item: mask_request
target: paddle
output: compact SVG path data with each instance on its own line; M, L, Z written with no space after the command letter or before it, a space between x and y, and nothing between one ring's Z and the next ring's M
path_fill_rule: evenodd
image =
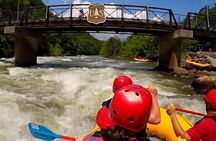
M73 137L70 137L57 134L53 133L52 131L45 127L44 126L33 123L29 123L28 126L30 131L33 137L34 136L36 138L49 141L53 140L57 138L68 140L75 141L77 140Z
M183 109L178 107L174 108L178 111L192 114L202 116L206 116L208 115L204 114L192 111Z

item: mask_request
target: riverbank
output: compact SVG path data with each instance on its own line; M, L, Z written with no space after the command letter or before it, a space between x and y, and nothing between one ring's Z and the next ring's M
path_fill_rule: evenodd
M204 91L210 87L216 86L216 52L190 52L183 58L182 63L180 67L174 68L174 72L180 75L183 75L189 77L193 77L194 79L194 80L191 86L195 89L196 89L199 94L202 94L203 92Z

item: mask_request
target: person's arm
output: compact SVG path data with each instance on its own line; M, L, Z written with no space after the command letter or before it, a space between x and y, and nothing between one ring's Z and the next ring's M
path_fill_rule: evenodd
M152 96L152 104L151 111L148 121L148 123L155 124L161 123L160 122L160 118L161 120L160 113L160 108L158 103L157 96L158 94L157 89L150 87L148 89Z
M84 138L82 137L76 137L76 141L83 141Z
M174 131L176 135L176 136L180 136L182 138L187 140L188 141L192 140L191 139L191 138L187 133L181 126L178 121L176 115L175 105L173 104L169 104L167 108L167 113L170 117L173 127Z

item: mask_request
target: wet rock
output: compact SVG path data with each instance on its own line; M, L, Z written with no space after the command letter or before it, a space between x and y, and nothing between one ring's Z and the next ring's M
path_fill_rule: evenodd
M183 62L181 66L187 70L188 70L188 73L184 73L189 77L194 77L194 80L191 86L195 89L196 93L201 94L206 90L214 86L216 86L216 52L190 52L190 53L186 55L186 56L182 62ZM191 61L196 63L189 63L185 60L187 59ZM210 64L203 67L202 66L201 68L202 64ZM201 64L200 66L198 65ZM182 74L184 74L183 72Z
M182 62L182 67L186 68L187 69L194 69L194 68L198 70L216 70L216 53L214 52L191 52L187 54L186 53L185 57Z
M216 59L208 55L207 56L208 60L210 61L212 66L215 67L216 67Z
M180 67L176 67L173 69L174 73L176 73L180 75L188 75L189 73L190 72L186 69Z
M201 77L195 78L191 86L199 92L196 93L202 94L203 92L204 91L212 87L216 86L216 76L203 76Z

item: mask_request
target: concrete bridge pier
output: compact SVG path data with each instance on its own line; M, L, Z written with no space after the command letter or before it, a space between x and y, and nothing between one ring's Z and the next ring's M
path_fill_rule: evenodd
M37 47L38 43L37 38L34 37L34 35L25 30L20 31L14 26L10 27L5 27L4 29L4 33L7 34L11 35L15 37L15 50L14 54L15 58L15 65L21 67L27 67L32 66L37 64Z
M15 65L18 66L23 67L27 67L32 66L37 64L37 46L38 42L37 39L28 35L22 34L16 34L15 37L16 41L15 42Z
M181 58L181 49L182 41L187 38L193 38L193 31L180 29L181 30L176 30L175 32L168 34L163 35L159 37L158 43L159 51L159 64L158 69L163 70L172 70L176 67L178 67L180 66Z

